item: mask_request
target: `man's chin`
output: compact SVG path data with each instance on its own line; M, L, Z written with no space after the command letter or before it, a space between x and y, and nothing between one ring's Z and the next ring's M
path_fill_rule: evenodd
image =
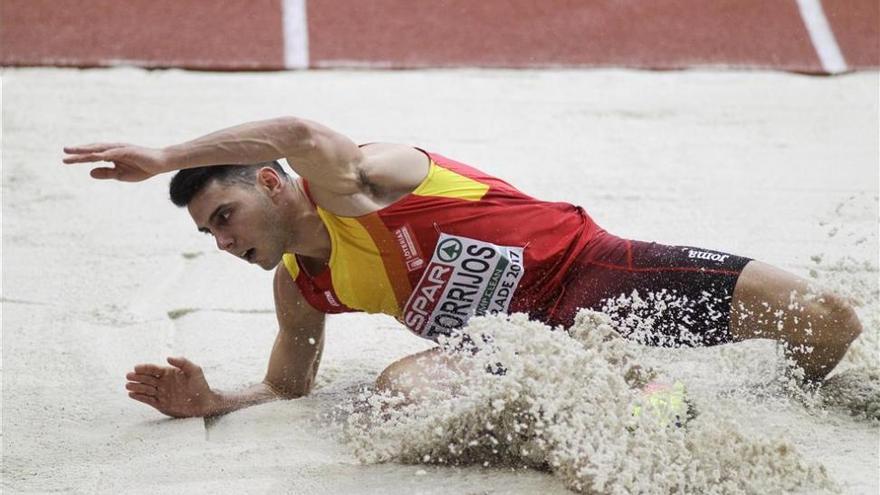
M255 263L257 265L261 268L268 271L270 270L274 270L278 265L281 261L280 257L278 260L274 261L256 260Z

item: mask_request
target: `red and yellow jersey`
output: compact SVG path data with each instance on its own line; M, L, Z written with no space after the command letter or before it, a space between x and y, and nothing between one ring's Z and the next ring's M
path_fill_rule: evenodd
M418 335L432 339L462 326L471 316L492 313L524 312L534 314L546 311L559 295L565 274L586 243L601 230L582 209L568 203L540 201L525 194L503 181L440 155L429 153L430 165L427 176L413 192L381 210L358 217L340 217L317 206L318 213L329 233L332 246L327 270L313 277L304 270L294 254L284 254L283 262L307 301L325 314L358 311L388 314L396 318Z

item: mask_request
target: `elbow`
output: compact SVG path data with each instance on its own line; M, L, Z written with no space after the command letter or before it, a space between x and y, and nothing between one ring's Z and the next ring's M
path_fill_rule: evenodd
M279 398L286 400L296 399L304 397L310 394L313 388L309 385L305 387L297 387L293 388L283 391Z
M289 400L298 399L304 397L308 395L309 391L305 391L303 392L285 392L277 394L276 393L276 397L281 400Z
M277 399L286 400L297 399L309 395L312 389L312 386L311 382L298 386L270 383L269 380L262 382Z
M306 120L290 116L276 118L276 123L280 129L280 135L283 136L284 146L288 153L296 152L301 153L305 150L313 149L316 145L315 134L315 129L313 124Z

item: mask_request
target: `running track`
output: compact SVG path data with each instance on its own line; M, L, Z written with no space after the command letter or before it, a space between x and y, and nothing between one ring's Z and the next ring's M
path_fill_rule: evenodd
M472 66L493 67L623 67L664 69L699 67L764 68L811 73L836 73L880 67L880 3L876 0L377 0L217 0L206 2L167 0L0 0L0 66L107 66L180 67L211 70L261 70L350 67L407 68Z

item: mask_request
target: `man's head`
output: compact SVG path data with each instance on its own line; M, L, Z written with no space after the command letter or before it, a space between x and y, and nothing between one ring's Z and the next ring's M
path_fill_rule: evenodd
M200 231L211 234L215 237L218 248L267 269L272 269L278 264L285 250L288 232L283 222L283 212L286 191L291 183L288 176L277 162L265 162L252 165L222 165L181 170L173 178L170 185L170 200L178 206L187 208Z
M282 177L287 179L287 174L277 161L259 163L251 165L222 165L192 168L178 171L172 179L169 189L171 201L178 207L185 207L209 182L216 181L222 184L232 185L236 183L247 186L252 186L256 184L258 170L264 167L269 167L273 169Z

